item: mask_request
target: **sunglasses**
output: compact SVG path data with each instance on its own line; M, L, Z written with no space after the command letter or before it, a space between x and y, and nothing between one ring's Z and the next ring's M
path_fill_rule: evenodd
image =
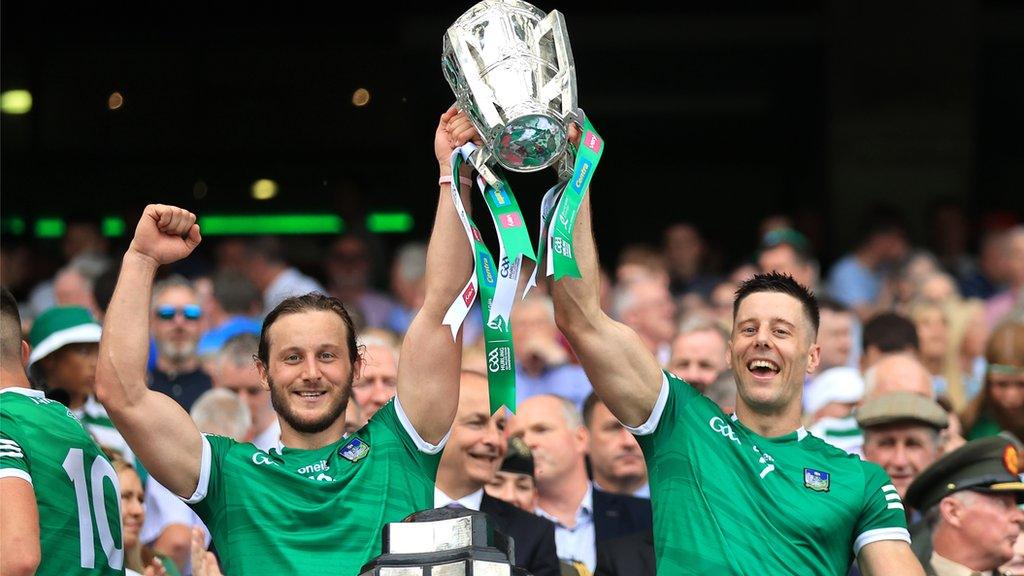
M171 305L163 305L156 308L157 317L162 320L169 321L174 319L179 311L185 319L191 321L199 320L202 316L202 311L200 305L192 304L180 307L176 307Z

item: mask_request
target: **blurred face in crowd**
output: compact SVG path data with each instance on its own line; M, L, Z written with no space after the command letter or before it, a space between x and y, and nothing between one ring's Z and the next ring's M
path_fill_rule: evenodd
M87 397L93 393L95 386L95 375L98 356L98 343L73 343L64 346L38 361L45 375L47 386L67 391L76 407Z
M529 398L519 405L519 410L509 422L510 436L521 438L531 450L534 460L536 482L542 492L545 486L564 477L575 468L581 466L587 443L587 430L582 426L570 426L562 401L556 397L547 395L540 395Z
M397 393L397 364L394 352L389 348L384 346L370 345L365 347L363 354L363 365L360 376L353 382L352 389L353 398L363 411L363 417L368 420Z
M347 327L339 315L331 311L311 310L279 316L267 331L268 347L267 365L258 363L261 380L270 390L272 403L282 422L282 429L289 428L303 434L313 434L322 432L339 423L350 397L353 379L359 371L360 363L351 364L347 340ZM339 432L343 429L344 421L340 421Z
M1012 287L1018 289L1024 286L1024 231L1017 230L1010 233L1007 243L1007 274L1008 280Z
M922 471L933 463L939 457L938 432L928 426L907 422L874 427L865 431L865 438L863 449L865 459L881 466L890 477L900 496L904 497L907 489L912 482Z
M366 420L362 417L362 410L356 402L351 401L346 405L345 416L345 423L344 430L345 434L351 434L355 433L362 428L366 424Z
M604 489L614 491L615 487L622 484L634 483L646 478L647 472L642 453L636 439L612 414L605 404L598 402L591 413L589 427L589 452L594 478Z
M926 301L940 303L945 302L953 298L959 294L958 290L952 278L945 274L933 274L924 279L920 287L920 297Z
M883 262L897 262L905 257L909 250L909 246L904 233L897 231L891 231L876 235L874 241Z
M464 372L461 378L459 404L449 439L441 460L438 482L444 490L455 490L448 496L461 497L478 489L490 482L505 457L507 446L504 434L506 422L504 410L500 410L494 415L489 414L489 397L486 377L474 373Z
M918 334L921 357L928 360L942 359L946 353L948 342L948 327L945 315L940 307L933 306L925 306L914 313L914 320Z
M65 258L69 260L81 254L89 252L105 252L107 244L97 224L80 222L78 223L71 223L67 225L62 243L62 247Z
M814 287L815 282L813 266L806 262L802 262L796 250L790 244L780 244L761 252L758 259L759 268L761 273L766 273L774 271L783 274L789 275L801 285L810 288Z
M120 487L121 505L123 550L132 548L139 544L139 536L145 517L145 510L144 506L145 496L139 475L132 469L125 467L118 471L118 482Z
M726 327L732 326L733 320L733 302L735 297L736 285L731 282L724 282L717 285L713 290L710 297L710 305L716 320Z
M926 368L910 354L893 354L885 357L876 364L873 379L873 387L867 393L867 397L875 397L898 391L914 393L925 397L934 399L935 395L931 377Z
M154 300L151 326L160 356L173 363L183 362L195 357L197 344L201 334L201 328L199 319L187 317L185 306L199 306L199 298L193 289L183 286L172 286L163 290ZM159 313L161 309L169 310L173 308L173 317L163 318Z
M668 367L669 371L681 378L702 392L726 369L728 364L727 343L717 331L708 329L685 333L677 336L672 345L671 356Z
M327 271L334 287L342 288L365 287L369 281L371 270L368 249L364 242L357 237L349 236L338 239L332 247L327 265Z
M533 513L537 504L538 492L533 477L525 474L498 470L495 474L493 479L485 488L488 495L514 505L523 510Z
M852 327L853 323L853 316L851 312L839 312L831 310L823 309L820 312L820 324L817 341L821 348L819 372L834 367L847 365L853 345Z
M257 368L253 363L249 362L239 366L229 359L225 358L220 360L211 375L214 388L226 388L236 393L241 401L245 403L252 416L252 426L249 433L249 439L255 436L270 426L276 417L270 399L270 391L262 386Z
M731 366L736 374L738 393L737 404L744 404L759 413L774 412L784 409L799 401L805 377L817 368L819 360L819 349L813 329L799 300L784 293L772 292L756 292L745 297L740 303L734 323L730 346Z
M58 275L54 280L53 286L55 302L60 306L80 306L86 308L95 318L97 310L97 305L92 293L92 287L88 280L78 272L74 270L66 270Z
M673 274L689 278L695 275L699 272L700 261L703 253L703 241L698 231L693 226L686 224L676 224L667 229L664 236L665 254L670 268Z
M1024 512L1017 505L1014 494L983 493L972 491L965 491L956 493L944 499L941 504L944 522L957 532L959 544L971 552L978 562L991 567L996 567L1011 560L1014 555L1014 547L1021 532L1021 527L1024 522Z
M631 284L628 290L632 291L633 299L632 306L627 310L623 311L623 322L631 327L643 336L658 342L667 342L675 333L674 316L676 307L666 285L660 282L648 280L639 280Z
M990 367L988 374L990 396L994 404L1005 414L1024 414L1024 367L1013 367L1017 370L999 369L1002 367Z

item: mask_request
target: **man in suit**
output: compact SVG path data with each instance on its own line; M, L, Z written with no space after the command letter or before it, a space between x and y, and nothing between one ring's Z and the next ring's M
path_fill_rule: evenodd
M655 576L656 570L656 562L654 554L653 529L614 539L603 543L598 550L598 558L595 576Z
M626 495L610 494L594 488L587 475L585 461L588 442L588 432L574 403L558 396L540 394L520 403L518 412L510 423L510 436L522 438L533 453L537 486L539 493L537 513L556 523L555 538L559 559L582 562L591 573L595 570L597 562L597 543L652 528L650 501Z
M498 529L513 539L516 565L525 568L534 576L559 576L559 564L555 549L554 527L551 522L484 493L484 486L490 482L501 465L507 450L504 434L505 424L504 409L493 415L489 414L488 386L486 376L477 372L463 371L461 376L459 404L448 442L437 472L434 505L439 508L444 506L477 510L489 514Z

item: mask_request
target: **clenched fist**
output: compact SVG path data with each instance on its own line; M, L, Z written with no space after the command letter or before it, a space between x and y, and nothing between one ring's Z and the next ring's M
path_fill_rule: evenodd
M158 265L170 264L188 256L201 241L200 229L196 222L196 216L190 212L174 206L155 204L146 207L136 229L129 251L151 259Z

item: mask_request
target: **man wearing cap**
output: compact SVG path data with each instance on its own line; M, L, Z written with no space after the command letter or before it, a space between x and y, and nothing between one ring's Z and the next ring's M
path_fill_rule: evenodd
M758 257L758 265L762 273L777 272L790 275L800 284L815 292L818 283L819 271L819 266L810 249L809 241L799 232L789 228L777 228L765 234L760 245Z
M1013 558L1013 547L1024 523L1024 511L1019 507L1024 498L1024 484L1020 477L1018 444L1006 438L997 436L972 441L943 457L925 471L910 485L906 495L907 504L926 511L926 517L934 519L932 550L927 556L919 557L928 575L943 576L994 575L998 567Z
M948 426L948 415L937 402L919 395L907 392L894 392L876 397L865 403L856 413L856 420L864 435L863 453L866 460L879 464L889 476L899 495L904 497L909 486L920 473L931 465L939 457L939 433Z
M135 461L131 451L108 417L104 408L94 397L95 377L101 328L84 306L51 307L36 319L29 334L29 341L32 348L28 367L36 386L47 391L47 396L65 403L100 445L118 452L130 462Z

